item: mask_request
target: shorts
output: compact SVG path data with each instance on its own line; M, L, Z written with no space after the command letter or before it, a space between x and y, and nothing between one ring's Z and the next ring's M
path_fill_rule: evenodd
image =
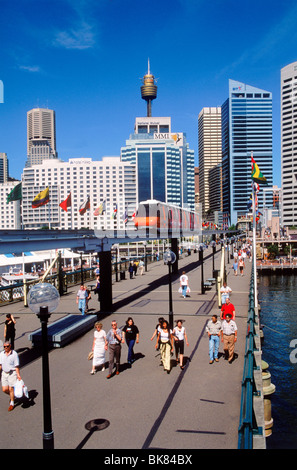
M184 353L184 340L178 340L176 341L175 342L175 346L176 354L180 353L181 354L183 355Z
M2 384L2 387L13 387L15 384L17 380L17 374L15 370L8 372L4 372L2 369L2 376L1 380Z

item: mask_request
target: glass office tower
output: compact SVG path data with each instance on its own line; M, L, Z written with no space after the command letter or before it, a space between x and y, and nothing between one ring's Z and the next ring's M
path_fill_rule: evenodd
M130 162L136 165L137 172L137 194L138 202L150 199L155 199L160 201L177 205L183 207L188 207L194 210L195 197L194 174L194 151L190 149L186 141L186 137L184 133L171 133L171 117L144 117L142 118L136 118L134 132L126 142L126 146L121 148L121 160Z
M236 224L238 219L247 214L247 205L251 192L251 158L252 154L262 173L266 177L268 186L272 186L273 180L272 147L272 93L234 80L229 80L229 97L222 106L222 167L223 189L223 207L224 221L226 225ZM261 209L263 202L263 191L259 191L258 197L259 209ZM271 201L266 198L266 204L272 206L272 194Z

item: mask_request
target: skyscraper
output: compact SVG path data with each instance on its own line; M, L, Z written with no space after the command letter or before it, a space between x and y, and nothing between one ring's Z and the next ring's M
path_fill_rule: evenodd
M272 93L234 80L229 80L229 96L222 106L222 167L223 189L223 214L225 224L236 224L239 217L244 216L247 212L247 202L251 193L251 153L267 180L268 186L272 186L273 175L272 160ZM259 209L263 205L263 195L260 190L258 197ZM267 199L267 204L272 204L272 194L271 201Z
M126 146L121 148L121 160L133 163L136 167L137 183L137 202L154 199L171 204L190 208L194 211L195 197L194 170L194 151L189 148L185 133L179 132L173 133L171 129L171 117L152 117L149 102L156 97L156 87L153 82L153 91L142 89L142 96L148 103L146 117L136 117L134 131L126 142ZM146 76L153 77L149 72Z
M201 110L198 119L198 130L199 152L199 201L202 206L202 213L204 217L211 210L217 210L218 204L215 205L216 209L214 207L210 202L210 188L209 186L210 170L221 164L222 158L221 127L221 107L206 107ZM215 175L219 175L219 172L213 172L212 177L212 187L214 188L216 184ZM217 183L218 192L221 185L221 180L218 178Z
M282 190L283 199L282 210L282 221L284 225L297 225L297 62L294 62L281 69L281 160Z
M8 181L9 175L9 170L7 154L5 153L0 153L0 183L5 183Z
M53 110L41 108L35 108L27 112L27 158L26 167L29 167L35 164L41 164L44 160L57 158L56 143L56 136L55 113Z

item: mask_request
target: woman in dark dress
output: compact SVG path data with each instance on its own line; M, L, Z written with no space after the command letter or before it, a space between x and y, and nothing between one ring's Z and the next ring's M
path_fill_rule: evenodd
M4 329L4 335L5 341L9 341L11 345L11 349L14 350L15 329L15 321L13 315L9 314L7 314L6 317Z

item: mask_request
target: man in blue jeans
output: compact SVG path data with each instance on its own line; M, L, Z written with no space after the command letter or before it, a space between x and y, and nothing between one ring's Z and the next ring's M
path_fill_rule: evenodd
M81 311L82 315L85 315L86 303L86 299L88 296L88 294L84 285L81 285L79 290L77 293L76 302L78 305L79 310Z
M209 363L211 364L215 361L217 362L219 361L218 356L219 347L222 328L222 326L221 321L217 319L217 315L213 314L215 315L212 315L212 319L208 321L206 328L206 332L208 333L209 339L209 355L210 359Z

